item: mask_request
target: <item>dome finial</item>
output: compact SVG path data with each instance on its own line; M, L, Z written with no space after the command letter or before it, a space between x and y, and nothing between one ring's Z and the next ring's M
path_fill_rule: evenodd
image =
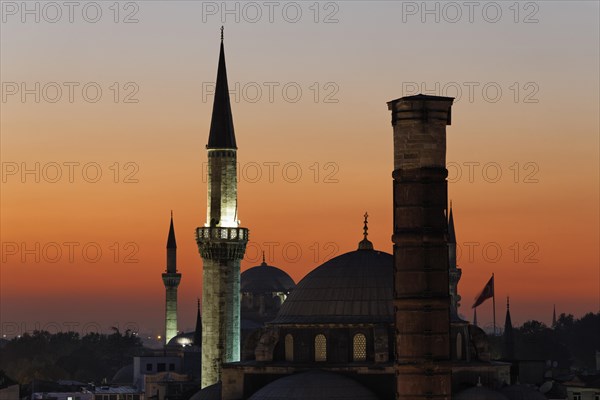
M360 243L359 241L359 245L358 249L361 250L373 250L373 246L371 242L367 239L368 233L368 214L369 213L365 212L364 217L363 235L363 239Z
M267 264L265 260L265 253L266 252L262 251L262 262L261 266L267 266Z
M221 26L220 30L221 34L221 42L225 41L224 40L224 26Z

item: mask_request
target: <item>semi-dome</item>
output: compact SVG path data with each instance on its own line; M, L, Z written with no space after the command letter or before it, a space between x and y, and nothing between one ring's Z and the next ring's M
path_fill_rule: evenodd
M240 279L240 291L243 292L258 294L262 293L279 292L288 293L294 289L296 285L292 278L284 271L276 267L268 265L263 258L263 262L261 265L250 268L242 273Z
M364 386L350 378L330 372L319 370L313 370L296 374L281 378L265 386L251 396L248 400L304 400L308 399L315 400L327 399L362 400L377 400L378 398L373 392Z
M478 386L467 389L460 392L455 396L453 396L453 399L458 400L508 400L506 396L497 391L478 385Z
M134 368L133 364L128 364L117 371L111 380L111 384L132 385L134 380Z
M346 253L332 259L313 270L302 279L283 304L273 324L332 323L393 323L393 255L375 250L361 243L358 250Z
M502 389L501 392L508 400L546 400L547 398L539 391L531 387L524 385L518 384L508 386Z

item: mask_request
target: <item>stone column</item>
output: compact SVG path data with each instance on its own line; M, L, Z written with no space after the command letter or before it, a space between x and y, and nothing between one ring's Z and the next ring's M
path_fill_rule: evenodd
M447 240L447 215L446 125L450 125L452 98L418 95L398 99L387 103L391 111L394 140L394 170L393 174L394 232L392 239L394 244L394 303L396 330L396 354L397 400L450 399L451 391L450 346L450 325L449 266Z

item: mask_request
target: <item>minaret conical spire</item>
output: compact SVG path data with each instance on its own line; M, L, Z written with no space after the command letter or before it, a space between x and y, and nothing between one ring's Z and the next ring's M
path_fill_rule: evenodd
M197 313L196 324L194 334L194 345L199 346L201 346L202 340L202 328L201 309L201 305L199 297L197 300Z
M227 77L223 38L223 27L221 27L221 35L220 52L215 90L212 116L208 143L206 147L209 149L237 149L230 100Z
M170 224L167 242L166 249L167 247L167 264L166 271L169 273L177 273L176 258L176 250L177 248L175 235L173 219L173 213L171 210L171 215Z
M556 309L556 305L554 303L553 308L553 312L552 323L552 327L556 327L557 323Z
M510 308L509 297L507 297L507 306L503 337L504 346L503 357L506 359L514 359L515 356L514 351L514 338L512 322L510 312Z
M171 249L169 248L175 249L177 248L173 221L173 211L171 211L170 227L169 230L167 244L167 249Z
M460 320L458 313L461 297L458 292L458 284L462 275L462 270L457 267L457 263L456 250L457 246L453 214L452 202L450 202L448 217L448 227L447 242L449 262L449 292L451 299L451 318L454 320Z
M448 225L448 242L451 243L456 243L456 239L454 223L452 206L452 202L450 202L449 220Z

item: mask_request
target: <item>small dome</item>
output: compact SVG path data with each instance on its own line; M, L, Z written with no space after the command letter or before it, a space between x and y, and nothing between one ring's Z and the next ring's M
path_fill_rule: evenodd
M180 347L192 346L194 343L194 338L195 332L189 332L183 333L183 332L179 334L170 339L167 345L168 346L182 346Z
M467 389L460 392L455 396L453 396L453 400L508 400L506 396L497 391L495 391L486 387L478 385L478 386Z
M302 279L294 290L283 304L273 324L314 323L393 323L393 258L391 254L368 249L361 249L351 252L345 253L326 262L312 271Z
M547 400L546 396L537 390L527 385L516 384L514 385L508 386L502 389L501 392L508 400Z
M312 370L307 372L295 374L281 378L265 386L251 396L249 400L321 400L337 399L352 400L377 400L378 398L372 391L350 378L337 374L320 370Z
M221 396L222 386L220 382L209 386L208 386L195 393L189 400L220 400Z
M267 265L264 261L261 265L253 267L241 273L240 282L240 292L260 293L282 292L287 293L293 290L296 285L292 278L284 271L276 267Z
M134 371L133 364L129 364L121 368L116 372L111 381L111 385L112 384L132 385L134 380Z

